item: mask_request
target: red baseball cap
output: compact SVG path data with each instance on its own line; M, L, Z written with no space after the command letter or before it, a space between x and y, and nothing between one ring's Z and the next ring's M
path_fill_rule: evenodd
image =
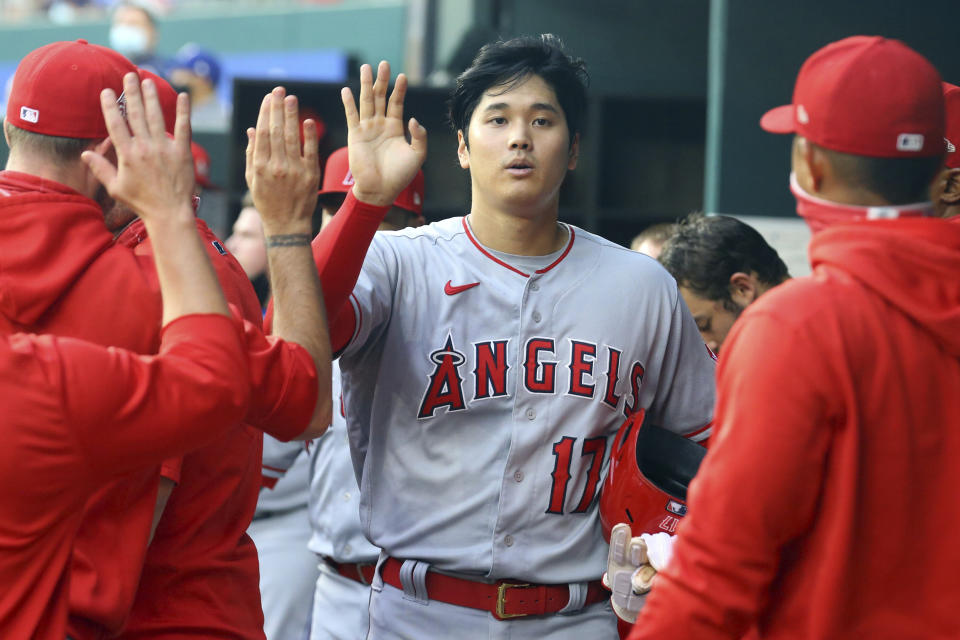
M89 43L85 39L72 42L56 42L36 49L22 59L15 72L7 107L6 118L9 123L21 129L40 134L79 139L100 139L108 136L100 105L100 94L103 89L111 87L122 100L124 74L138 70L130 61L110 49Z
M761 127L771 133L796 133L825 148L850 154L875 157L924 157L940 155L944 152L944 104L939 73L925 58L899 41L880 37L854 36L830 44L817 51L805 61L798 74L791 104L771 109L760 120Z
M142 83L145 79L151 79L155 84L165 122L165 129L167 133L173 134L176 120L176 108L178 93L168 81L151 71L141 68L136 69Z
M191 149L194 161L195 177L196 183L204 188L213 189L219 189L211 180L210 175L211 166L209 153L202 146L195 142L191 142Z
M354 184L354 179L349 167L348 147L342 147L331 154L327 160L319 195L338 194L346 194ZM422 216L423 209L424 177L423 171L419 170L411 182L397 197L393 205Z
M947 83L943 83L943 96L945 104L946 124L945 131L946 153L944 165L950 168L960 168L960 152L958 148L960 144L960 87Z

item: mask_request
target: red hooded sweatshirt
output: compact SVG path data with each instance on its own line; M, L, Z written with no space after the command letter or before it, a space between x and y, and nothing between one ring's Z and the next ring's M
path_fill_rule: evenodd
M662 572L629 638L634 639L697 639L756 637L768 639L820 640L893 638L960 639L960 544L960 503L955 496L960 483L960 226L936 218L847 223L816 233L809 248L813 274L779 286L748 308L733 329L718 369L718 397L713 445L690 489L690 514L682 524L671 564Z

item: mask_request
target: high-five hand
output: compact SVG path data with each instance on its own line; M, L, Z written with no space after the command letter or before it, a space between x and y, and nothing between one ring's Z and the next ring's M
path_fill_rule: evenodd
M123 203L145 220L185 212L187 219L192 220L191 200L194 190L194 173L190 142L189 99L184 93L178 96L176 121L173 138L168 137L155 85L151 79L141 83L137 73L128 73L124 78L124 97L126 120L122 114L115 93L108 88L101 93L101 104L110 137L96 150L84 152L82 157L94 175L105 187L110 196ZM111 143L117 151L117 167L103 156Z
M283 87L277 87L263 100L255 129L247 129L248 143L246 151L246 180L256 207L260 214L267 235L301 232L309 234L311 219L316 204L320 175L317 147L317 127L313 120L305 120L303 124L303 141L301 146L298 102L296 96L286 96Z
M388 102L387 97L390 69L387 61L380 61L375 83L372 78L372 68L368 65L362 65L360 75L361 84L359 102L359 112L350 88L343 88L341 93L348 129L349 165L354 179L353 194L360 202L379 206L389 206L411 181L423 163L427 149L427 132L413 117L409 119L410 143L406 141L403 124L403 106L407 85L405 74L399 74Z

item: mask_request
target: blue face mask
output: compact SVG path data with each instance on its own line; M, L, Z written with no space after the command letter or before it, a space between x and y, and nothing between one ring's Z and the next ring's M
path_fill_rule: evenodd
M112 27L109 34L109 40L111 48L128 58L132 59L136 57L144 55L148 52L148 35L144 29L135 26L119 24Z

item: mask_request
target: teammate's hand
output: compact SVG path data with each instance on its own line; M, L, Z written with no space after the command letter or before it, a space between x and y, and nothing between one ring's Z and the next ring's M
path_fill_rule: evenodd
M359 113L350 88L343 88L341 92L348 130L349 165L355 182L353 188L354 196L363 203L388 207L412 180L426 158L427 142L426 130L413 118L409 119L410 143L406 141L403 124L403 104L407 86L405 74L399 74L388 102L387 97L390 69L387 61L380 61L375 84L372 78L372 68L368 65L362 65L360 73Z
M304 232L309 234L312 216L316 205L320 174L317 151L317 127L314 120L305 120L303 124L303 141L301 145L298 102L295 96L285 96L284 87L277 87L263 99L255 128L247 129L248 140L245 175L255 206L260 214L267 235Z
M603 576L603 584L612 591L611 604L617 616L628 622L635 622L639 613L659 571L667 565L672 554L672 548L675 537L665 533L649 534L633 537L629 524L621 523L615 526L611 532L607 571Z
M141 84L138 74L130 72L123 79L126 120L122 114L114 90L106 89L101 92L101 105L109 137L93 151L84 151L82 158L97 179L103 184L110 196L127 206L147 222L189 211L189 220L193 218L192 199L195 183L190 141L189 100L186 94L178 95L174 135L171 139L166 133L164 120L154 83L148 79ZM111 145L116 149L117 165L113 165L105 156Z

